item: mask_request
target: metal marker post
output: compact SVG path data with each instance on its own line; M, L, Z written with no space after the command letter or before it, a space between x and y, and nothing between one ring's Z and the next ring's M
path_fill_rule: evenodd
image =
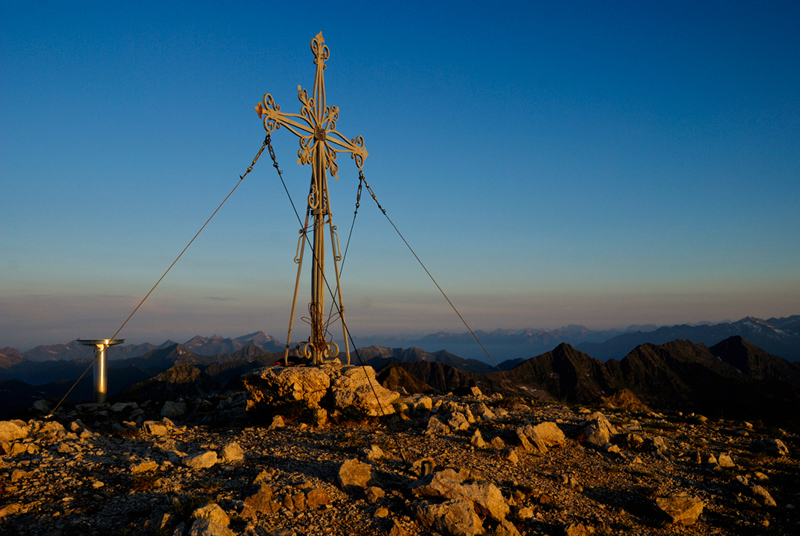
M78 342L83 345L95 347L95 360L93 369L94 377L94 398L96 403L105 403L107 399L107 379L106 348L123 343L125 339L116 339L86 340L78 339Z

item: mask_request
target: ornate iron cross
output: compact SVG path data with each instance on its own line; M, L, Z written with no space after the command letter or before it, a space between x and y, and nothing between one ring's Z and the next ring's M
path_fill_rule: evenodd
M283 113L270 94L265 94L263 100L255 107L268 133L283 126L299 137L298 165L312 164L312 176L304 227L300 231L301 235L295 260L298 264L298 272L287 340L285 358L288 356L304 249L309 222L309 218L313 218L311 302L309 308L311 335L302 348L303 353L315 364L321 364L325 358L338 354L338 346L332 341L327 341L325 334L327 327L324 317L324 295L326 283L324 272L324 225L329 224L341 318L348 365L350 361L349 347L339 275L338 261L341 260L330 207L326 169L334 178L338 178L337 152L349 152L360 170L367 155L362 136L349 140L336 130L339 107L326 105L324 74L325 65L330 53L321 32L310 42L316 66L313 98L309 98L307 91L298 86L298 98L302 104L299 114Z

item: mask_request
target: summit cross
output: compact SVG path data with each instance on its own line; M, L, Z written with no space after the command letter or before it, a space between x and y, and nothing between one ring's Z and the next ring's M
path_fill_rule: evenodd
M327 324L324 317L324 294L326 283L325 275L324 226L328 225L330 229L332 250L347 362L350 363L349 343L340 283L338 262L341 258L330 206L328 191L327 171L338 180L337 152L350 153L360 171L368 154L361 136L349 140L335 129L339 111L338 106L326 106L324 71L330 53L321 32L310 42L316 68L313 97L309 98L307 91L298 85L298 97L302 106L299 114L283 113L270 94L265 94L263 99L255 108L262 120L268 134L283 126L299 137L298 165L312 164L312 175L304 227L300 231L298 251L294 261L299 265L284 359L288 356L304 249L310 218L313 218L313 235L311 249L313 260L309 315L311 327L311 335L301 348L302 353L315 364L320 365L326 357L335 357L338 352L338 347L335 342L326 340Z

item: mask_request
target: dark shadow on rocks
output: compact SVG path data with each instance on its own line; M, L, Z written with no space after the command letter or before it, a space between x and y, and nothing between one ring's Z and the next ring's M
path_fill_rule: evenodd
M614 490L601 486L596 487L588 487L584 489L584 493L588 498L611 507L623 509L638 519L640 523L653 527L660 527L664 525L667 520L663 513L656 509L652 500L634 492L621 490Z

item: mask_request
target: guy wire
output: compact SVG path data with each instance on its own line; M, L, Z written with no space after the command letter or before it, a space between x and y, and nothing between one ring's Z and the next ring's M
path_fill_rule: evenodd
M236 190L246 176L250 173L266 147L270 144L270 135L268 132L262 146L254 158L251 164L232 189L188 243L172 263L130 314L109 340L113 340L122 330L128 322L153 292L212 219ZM87 367L80 376L56 405L50 414L44 418L52 417L55 412L82 379L97 360L99 356L97 354L94 359Z

